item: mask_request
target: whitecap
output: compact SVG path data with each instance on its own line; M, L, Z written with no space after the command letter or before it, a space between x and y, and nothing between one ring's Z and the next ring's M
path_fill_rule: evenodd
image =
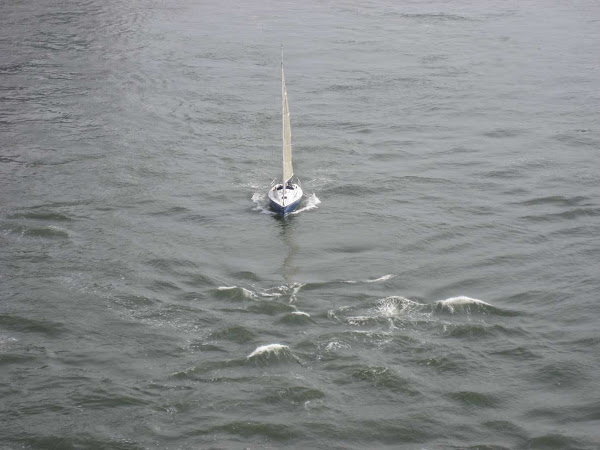
M344 342L336 341L338 340L333 340L328 343L324 350L324 352L328 353L338 351L336 350L349 349L351 348L349 344Z
M310 314L307 313L302 311L294 311L290 313L294 315L309 317L310 319Z
M439 300L435 302L435 304L447 309L453 313L456 307L463 306L468 306L472 305L483 306L491 307L492 305L484 301L464 296L459 296L457 297L453 297L443 300Z
M422 308L422 304L406 298L398 296L391 296L378 300L375 311L379 316L386 317L391 317Z
M269 345L264 345L257 348L249 355L248 355L247 359L271 353L271 354L278 355L287 352L291 351L289 347L285 345L281 344L267 344Z

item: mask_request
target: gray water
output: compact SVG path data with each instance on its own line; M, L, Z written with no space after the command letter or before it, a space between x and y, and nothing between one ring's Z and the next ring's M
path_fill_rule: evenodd
M440 2L436 1L262 2L25 0L0 3L0 448L188 449L197 448L600 448L599 306L600 282L600 3L593 1ZM280 43L284 44L295 153L295 170L307 195L299 213L282 220L268 213L265 193L281 169Z

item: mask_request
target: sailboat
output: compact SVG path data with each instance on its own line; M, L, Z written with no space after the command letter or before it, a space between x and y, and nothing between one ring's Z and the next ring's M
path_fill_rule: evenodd
M282 47L281 68L282 90L282 127L283 149L283 174L281 183L277 183L273 180L272 186L268 193L271 209L284 217L296 209L300 203L303 195L303 191L299 185L292 182L293 175L292 158L291 127L283 63L283 49Z

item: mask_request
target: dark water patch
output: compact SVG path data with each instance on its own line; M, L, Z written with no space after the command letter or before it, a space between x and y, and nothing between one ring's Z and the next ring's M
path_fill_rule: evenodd
M584 202L590 200L589 197L579 196L568 197L562 196L547 196L543 197L540 197L516 203L518 204L526 206L544 205L548 204L560 206L577 206Z
M155 216L173 216L181 214L188 214L192 212L188 209L188 208L180 206L175 206L163 210L157 211L151 211L145 214Z
M349 384L355 382L364 383L387 392L401 393L406 395L413 396L420 395L419 391L415 389L410 381L400 375L395 371L387 367L379 366L352 367L349 377L340 378L335 381L339 385Z
M399 16L404 18L417 20L428 23L441 22L463 22L467 21L469 22L477 20L466 16L452 14L440 13L396 13L390 12L390 14Z
M425 443L439 435L430 421L421 417L412 420L402 416L395 418L388 415L383 419L353 420L338 422L309 422L303 424L306 429L320 436L325 436L337 443L344 443L341 448L351 447L358 448L373 448L380 444L397 447L403 444Z
M145 446L132 442L127 442L128 439L122 438L99 437L86 433L74 436L63 433L52 435L40 433L33 434L25 432L21 434L18 438L11 439L17 446L23 448L46 449L53 449L76 450L80 449L119 450L143 450Z
M514 328L509 329L499 325L490 325L482 323L465 323L461 324L449 323L436 325L436 328L441 335L446 337L457 338L482 339L485 338L496 338L502 336L523 336L525 333L521 330Z
M588 349L592 347L597 347L600 343L600 336L592 336L583 338L579 339L576 339L567 343L573 348L579 348Z
M181 280L182 283L191 287L206 287L216 285L212 278L207 275L200 273L195 273L193 274L187 274L184 279Z
M442 178L411 175L406 175L408 176L396 177L395 176L394 181L399 182L403 186L415 184L422 184L426 185L435 184L452 184L454 183L450 180Z
M6 366L14 364L20 365L25 364L28 362L34 361L38 358L32 354L14 353L0 352L0 366Z
M456 402L468 407L487 408L496 408L500 406L502 402L497 396L493 395L470 391L461 391L445 395Z
M235 326L224 329L211 333L208 337L209 339L218 340L222 340L222 339L235 342L240 343L252 342L255 338L256 334L247 328L242 326Z
M363 197L371 195L377 195L386 192L390 192L396 188L388 184L383 185L374 183L365 185L351 184L345 184L337 185L334 187L324 189L318 193L323 195L324 197L335 196Z
M295 307L291 305L272 300L259 300L249 305L246 309L249 312L260 314L264 314L272 316L278 315L284 313L289 313L295 311Z
M147 260L146 264L162 272L171 273L180 273L183 268L185 273L187 271L184 269L195 269L199 266L192 261L187 260L183 259L175 259L156 258L156 259Z
M527 304L531 303L536 304L540 302L545 302L555 294L547 291L537 290L529 290L527 291L517 293L505 298L504 301L508 303L520 305L521 304Z
M33 220L54 221L58 221L63 222L72 221L73 219L66 215L54 212L32 212L28 213L17 213L9 215L8 218L13 219L29 219Z
M178 292L183 290L173 282L165 280L154 280L148 287L149 290L156 293L169 293Z
M299 406L303 405L307 402L314 400L319 400L325 398L325 394L321 391L317 389L300 386L294 386L290 387L273 389L262 399L267 403L276 404L282 404L286 405Z
M233 422L223 425L215 426L201 432L201 434L211 434L211 435L223 433L239 436L245 439L258 437L262 437L271 440L282 442L289 441L302 436L301 433L295 428L289 425L283 424L258 422L254 421L241 421L239 422Z
M583 147L598 148L600 145L600 139L596 138L589 134L575 133L561 133L554 136L553 139L557 141L561 144L566 144L573 147Z
M228 352L224 349L218 346L213 344L205 343L204 341L200 342L195 341L189 344L188 348L193 351L210 352L219 352L226 353Z
M521 346L511 348L492 352L490 352L490 355L505 357L517 360L521 360L526 361L531 360L538 359L542 357L528 348Z
M224 369L239 368L244 366L248 362L244 359L234 359L232 360L204 361L200 364L188 369L176 372L170 375L170 378L178 380L194 380L201 376L211 372L219 371Z
M579 439L566 435L555 433L552 433L536 437L535 437L527 441L524 448L529 449L549 449L547 450L555 449L584 450L588 450L595 447Z
M314 323L308 314L303 312L293 311L293 312L285 314L280 318L278 322L283 324L292 325L304 325Z
M557 423L564 424L571 424L575 422L594 422L600 420L600 403L596 400L587 404L569 405L571 406L563 405L559 408L551 407L535 408L527 412L526 417L531 418L550 420Z
M495 170L482 174L485 178L503 179L501 180L508 179L515 179L524 177L521 170L517 168L512 169L507 169Z
M24 225L4 223L5 224L0 224L0 231L5 231L9 233L17 234L26 237L49 239L64 239L69 238L69 232L56 226L36 227L32 227Z
M81 392L71 395L71 400L80 407L88 409L98 409L113 408L135 406L145 406L149 403L141 398L130 395L120 394L97 388L90 392L82 393Z
M587 378L587 372L583 362L574 360L570 361L559 361L548 364L538 369L531 375L531 379L538 383L543 383L552 386L556 389L561 388L575 388L585 382Z
M559 213L546 214L538 215L531 215L523 216L522 219L535 223L540 222L555 222L563 220L575 220L581 217L595 217L600 216L600 208L577 208Z
M513 448L511 447L506 447L501 445L493 444L478 444L474 445L471 445L467 447L464 447L464 449L473 450L510 450Z
M525 133L526 131L521 129L507 128L499 128L484 133L483 135L488 137L497 138L501 138L514 137L519 136Z
M412 363L421 366L430 368L434 370L438 373L462 374L467 372L467 369L461 360L465 357L461 355L453 355L452 357L444 356L437 357L417 358L411 360Z
M232 278L237 279L242 279L257 282L261 281L261 279L254 273L250 271L238 271L240 272L235 272L231 273Z
M0 326L6 329L26 333L38 333L50 336L58 336L64 332L64 328L62 324L47 320L43 320L31 319L15 315L4 314L0 314Z
M494 432L513 438L518 441L523 442L528 436L527 432L519 426L509 421L501 420L495 420L493 421L487 421L481 424L483 427Z

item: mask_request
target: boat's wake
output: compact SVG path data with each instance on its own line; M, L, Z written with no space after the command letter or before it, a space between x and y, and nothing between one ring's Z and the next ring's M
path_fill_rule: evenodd
M268 197L266 193L261 194L257 192L252 195L252 200L255 206L252 211L257 211L263 214L275 215L276 213L271 210L269 205L269 201Z
M277 214L271 210L269 204L269 199L266 193L259 193L257 192L252 195L252 201L255 205L252 211L257 211L263 214L274 215ZM301 202L300 208L294 211L290 214L296 215L302 212L309 211L318 208L318 206L321 202L314 192L304 198Z
M302 203L300 208L292 212L291 214L298 214L302 212L309 211L318 208L318 206L321 202L319 198L317 197L315 193L312 193L304 199Z

